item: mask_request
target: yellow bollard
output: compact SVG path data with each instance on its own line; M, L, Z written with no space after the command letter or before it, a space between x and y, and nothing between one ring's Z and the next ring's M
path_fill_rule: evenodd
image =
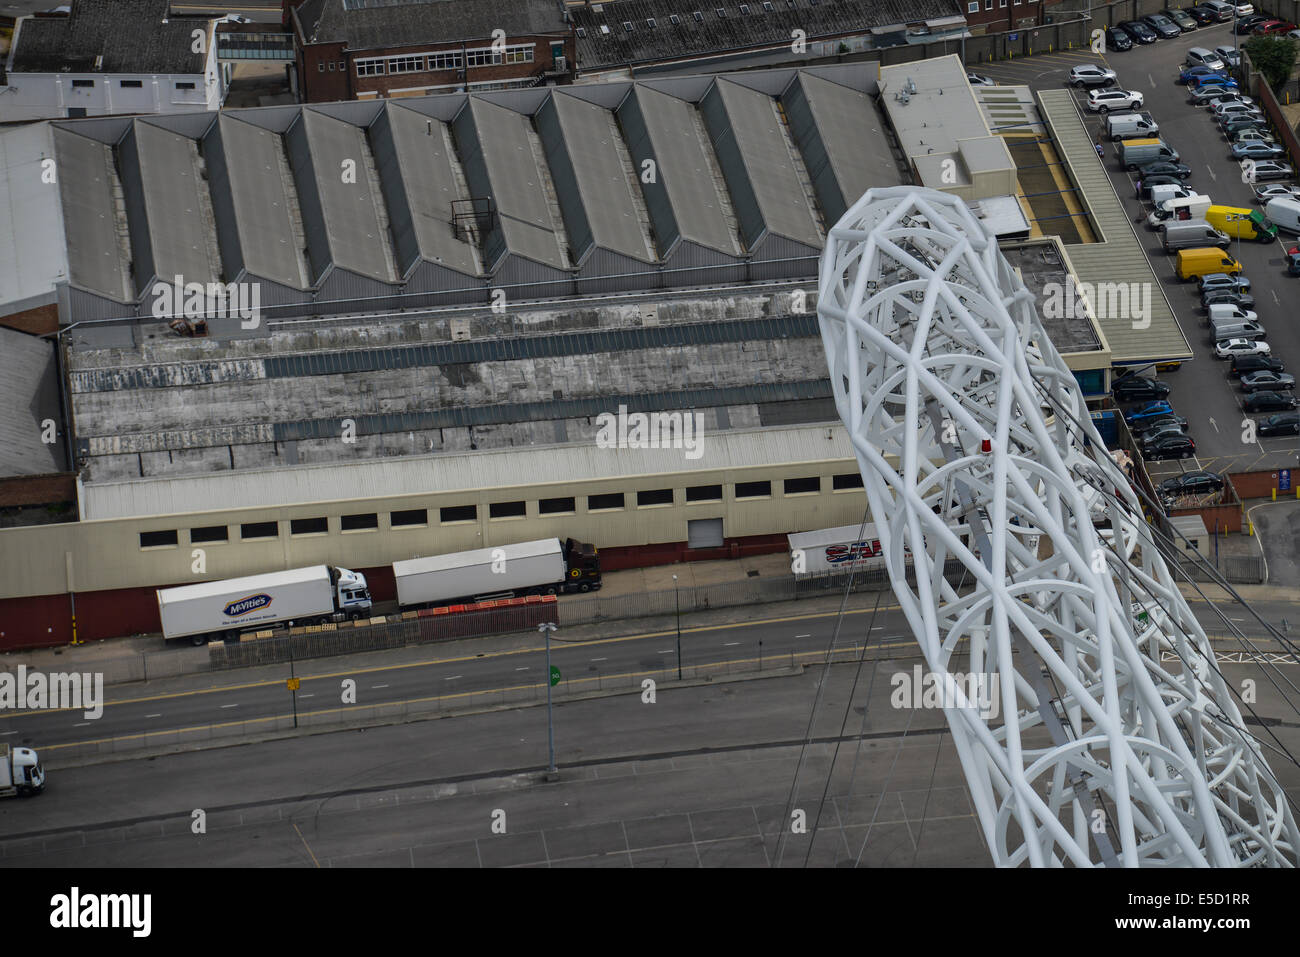
M1272 490L1272 501L1276 501L1277 499L1277 489L1275 488L1273 489Z

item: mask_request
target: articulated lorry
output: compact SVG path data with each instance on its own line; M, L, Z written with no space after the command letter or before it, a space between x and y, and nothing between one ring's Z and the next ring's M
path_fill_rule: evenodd
M592 591L601 588L601 573L597 549L592 545L569 539L562 543L556 538L394 562L393 569L399 605L405 608L461 599L473 601L526 594L551 594Z
M164 638L168 641L188 637L194 645L237 636L243 632L282 624L301 625L369 617L372 601L364 574L333 566L319 565L305 568L158 590L157 595Z
M45 775L35 751L24 747L11 747L7 744L0 744L0 796L27 796L41 793L45 786Z

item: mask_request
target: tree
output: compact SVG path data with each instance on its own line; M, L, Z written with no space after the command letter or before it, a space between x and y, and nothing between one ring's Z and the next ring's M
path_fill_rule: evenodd
M1272 89L1276 91L1290 78L1291 72L1297 58L1297 46L1296 41L1286 37L1274 36L1254 36L1245 42L1244 49L1255 68L1260 71Z

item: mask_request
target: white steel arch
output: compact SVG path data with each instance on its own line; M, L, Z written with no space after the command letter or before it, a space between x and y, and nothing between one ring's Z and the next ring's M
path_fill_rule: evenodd
M1210 645L1175 584L1130 487L1093 428L1082 393L1039 322L1033 298L984 228L959 198L926 188L893 187L868 191L831 230L821 263L818 314L838 411L851 436L894 590L931 670L947 687L945 711L986 841L998 865L1065 866L1296 866L1300 836L1284 794L1216 669ZM986 676L1000 697L997 720L987 719L951 675L963 671ZM944 579L945 562L965 569L964 583ZM1176 652L1179 664L1161 663L1161 652ZM960 668L951 658L966 653L970 664Z

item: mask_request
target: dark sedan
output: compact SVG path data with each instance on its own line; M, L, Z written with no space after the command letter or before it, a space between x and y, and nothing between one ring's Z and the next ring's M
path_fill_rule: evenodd
M1294 412L1285 412L1271 415L1259 421L1257 425L1257 434L1263 436L1286 435L1300 434L1300 413Z
M1265 391L1293 391L1295 387L1295 378L1292 374L1265 370L1258 370L1241 376L1239 382L1243 391L1249 393Z
M1246 412L1251 413L1282 411L1287 411L1295 409L1298 403L1296 398L1293 394L1268 391L1254 392L1243 400L1243 407Z
M1116 402L1148 401L1163 398L1169 394L1170 388L1168 384L1143 376L1130 375L1114 381L1112 387L1112 395Z
M1151 27L1139 21L1125 21L1118 26L1123 30L1138 44L1148 44L1156 42L1158 35Z
M1235 27L1235 31L1237 35L1245 35L1251 33L1256 26L1274 19L1270 17L1260 14L1252 14L1245 17L1240 17L1236 20Z
M1143 419L1133 425L1132 430L1136 436L1145 437L1163 428L1174 426L1180 431L1186 432L1188 423L1186 418L1172 412Z
M1201 26L1217 23L1218 19L1217 13L1201 5L1197 5L1190 7L1187 11L1189 16L1193 18Z
M1285 371L1284 362L1280 359L1272 356L1255 354L1256 355L1234 356L1230 368L1230 378L1238 378L1248 373L1260 370L1269 370L1279 372Z
M1192 171L1188 165L1172 161L1160 160L1140 166L1138 173L1142 181L1152 176L1171 176L1183 180L1189 178Z
M1195 442L1189 437L1182 434L1167 436L1153 443L1143 446L1142 453L1144 457L1154 460L1161 460L1173 458L1191 458L1195 453Z
M1159 488L1162 497L1173 497L1181 495L1204 494L1221 491L1224 487L1224 479L1220 475L1206 471L1191 471L1161 482Z
M1253 310L1257 304L1254 297L1247 293L1236 292L1226 289L1214 289L1206 292L1202 297L1202 306L1207 307L1211 305L1221 304L1234 305L1246 310Z
M1162 38L1173 38L1179 36L1182 32L1181 28L1171 19L1163 14L1158 13L1143 17L1141 21Z
M1112 27L1105 30L1105 49L1108 51L1126 51L1131 50L1134 44L1132 38L1124 31Z

